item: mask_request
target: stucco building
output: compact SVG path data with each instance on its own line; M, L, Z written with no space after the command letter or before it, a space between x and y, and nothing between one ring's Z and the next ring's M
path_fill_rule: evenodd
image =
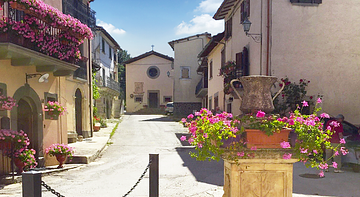
M95 107L97 108L97 112L100 117L109 119L112 118L120 118L120 109L121 101L119 100L120 90L120 86L118 76L118 53L121 49L119 45L115 40L104 28L100 26L96 26L94 33L94 40L92 41L93 57L93 62L99 66L99 70L96 73L96 77L97 83L101 97L95 101Z
M173 101L173 80L170 76L171 71L173 68L173 58L162 54L152 50L136 57L130 59L124 63L126 68L126 111L130 113L137 112L142 109L144 113L157 113L159 112L164 113L164 108L167 102Z
M202 33L204 34L200 34L183 38L169 42L169 44L174 51L174 70L172 76L174 80L174 116L185 116L191 113L195 110L200 110L205 104L202 98L200 98L195 95L196 89L197 84L201 83L202 79L202 75L197 73L197 69L199 65L199 60L197 56L200 53L211 38L211 34L207 33Z
M239 0L224 0L213 18L217 20L224 20L225 28L224 39L208 52L199 55L208 59L208 69L212 60L213 68L219 68L228 61L232 61L236 63L239 75L271 75L280 78L288 77L292 82L304 78L311 82L307 88L309 96L323 98L322 110L332 115L343 113L348 121L359 124L360 115L357 109L360 103L357 98L360 93L357 89L360 80L356 77L360 71L357 69L359 60L356 54L360 47L355 44L358 37L356 27L352 26L358 22L357 11L360 7L360 2L355 0L341 2L334 0L325 1L317 0L283 0L275 1L269 0L261 1ZM229 94L221 101L226 105L220 104L221 110L231 111L236 114L242 112L238 110L240 103L234 94ZM209 106L211 92L219 91L225 87L216 87L214 91L211 83L212 79L209 78ZM252 23L249 31L245 34L243 24L246 18ZM223 60L215 60L223 56ZM214 105L214 99L211 104Z
M0 91L2 95L10 96L16 99L17 105L10 111L0 111L0 128L26 132L30 139L29 147L36 150L36 157L40 165L48 165L57 163L55 159L45 155L44 150L52 144L57 143L68 143L68 133L76 133L85 137L92 137L92 119L91 66L90 62L91 58L90 45L91 31L88 27L95 27L95 12L89 8L89 0L77 1L55 1L45 0L44 2L63 12L79 19L78 25L71 28L60 24L54 25L46 21L36 13L26 9L13 7L10 3L2 1L0 15L13 22L21 24L29 24L33 20L39 21L43 26L27 29L23 33L15 34L6 32L4 23L1 24L0 45ZM51 120L48 113L43 111L45 104L49 101L57 101L67 108L67 113ZM0 156L0 173L9 173L9 161L5 156ZM49 74L47 83L39 83L38 78L45 74ZM78 46L72 39L85 41ZM46 42L42 43L41 35ZM77 21L73 17L71 21ZM84 31L78 33L80 29Z

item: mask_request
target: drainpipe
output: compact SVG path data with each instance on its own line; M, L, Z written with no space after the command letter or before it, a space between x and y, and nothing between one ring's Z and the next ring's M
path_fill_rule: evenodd
M267 54L266 59L266 75L268 76L270 75L269 70L270 64L269 66L270 60L269 62L270 56L270 1L272 0L267 0L267 35L266 50Z
M92 72L91 55L91 48L90 46L91 42L89 38L88 40L88 65L89 70L88 74L89 80L89 101L90 117L90 127L91 137L93 137L93 118L92 120L93 115L92 96Z

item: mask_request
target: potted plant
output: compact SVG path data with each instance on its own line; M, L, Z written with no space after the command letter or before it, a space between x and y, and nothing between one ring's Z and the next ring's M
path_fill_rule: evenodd
M273 115L266 116L265 112L259 111L255 115L247 114L240 118L233 117L232 114L224 112L223 113L214 115L208 109L203 109L194 115L190 114L186 119L181 120L189 128L190 138L186 139L186 136L182 136L180 140L188 140L195 148L196 152L190 152L191 156L199 160L218 160L224 156L234 161L241 159L246 159L254 157L258 148L249 142L247 136L249 131L246 129L258 129L268 136L272 137L286 128L294 130L298 135L295 146L291 148L290 144L285 138L278 142L278 148L286 150L282 157L284 159L288 159L295 158L305 163L307 167L315 167L321 170L319 175L323 176L323 170L327 168L327 165L323 158L323 146L345 154L347 153L342 144L334 148L328 141L333 132L331 128L323 129L323 125L322 118L326 118L330 116L324 112L318 118L317 113L322 109L316 105L313 114L309 115L304 115L300 113L301 109L308 106L307 102L303 101L301 108L299 106L289 117L280 117ZM317 99L317 104L322 103L321 99Z
M15 151L14 163L18 169L16 173L21 174L24 170L26 171L37 166L37 164L34 154L35 156L36 151L32 149L24 149L24 150L16 152Z
M74 150L73 148L65 144L60 144L56 143L58 144L52 144L50 147L46 148L45 152L51 156L55 156L59 164L58 168L63 168L63 164L64 164L68 156L70 159L71 160L73 156Z
M0 132L0 146L2 151L3 149L8 157L11 157L15 150L16 151L21 150L26 148L30 143L29 139L24 131L20 130L21 131L15 131L7 129L1 129ZM11 153L11 148L14 151L12 152Z
M9 96L8 97L4 96L0 96L0 111L7 110L11 110L14 106L18 105L16 103L16 100Z
M93 130L95 131L99 131L101 126L100 122L99 122L100 120L101 119L95 116L93 118Z
M53 119L58 117L59 116L64 114L65 111L66 113L66 107L63 107L59 102L55 101L56 102L50 101L48 101L44 107L44 111L50 116L50 119Z

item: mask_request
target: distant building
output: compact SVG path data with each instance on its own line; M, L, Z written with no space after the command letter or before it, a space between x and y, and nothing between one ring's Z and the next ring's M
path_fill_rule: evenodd
M199 110L205 105L205 101L200 98L196 97L195 93L197 84L201 83L202 79L202 75L197 73L197 69L199 65L199 60L197 56L203 49L207 43L211 38L211 34L207 33L202 33L204 34L200 34L168 42L174 51L174 70L173 74L174 82L174 116L184 116L194 112L194 110Z
M120 85L118 77L118 51L121 50L120 46L108 32L104 28L100 26L96 26L94 35L94 39L92 43L93 55L93 60L94 64L98 65L98 72L96 72L96 77L97 83L101 97L95 101L95 107L97 108L97 112L100 117L109 119L112 118L116 118L120 117L120 108L121 102L118 98L120 95Z
M132 113L141 111L144 113L165 113L164 108L167 102L173 101L173 80L170 76L174 60L173 58L154 51L150 51L148 52L128 60L124 62L126 69L126 111Z

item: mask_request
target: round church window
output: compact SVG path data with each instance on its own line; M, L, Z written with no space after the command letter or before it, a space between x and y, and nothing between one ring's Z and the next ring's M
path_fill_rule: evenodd
M152 66L148 68L147 73L148 76L153 79L157 78L160 74L160 72L159 68L155 66Z

